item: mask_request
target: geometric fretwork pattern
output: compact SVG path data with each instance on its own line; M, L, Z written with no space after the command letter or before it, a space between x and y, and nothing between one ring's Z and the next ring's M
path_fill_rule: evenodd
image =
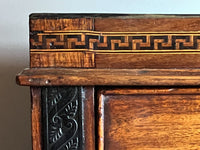
M200 49L200 34L187 32L185 33L179 32L181 33L134 33L112 32L107 32L100 33L102 32L88 31L73 31L67 32L58 32L50 33L46 32L42 33L36 33L31 36L31 49L80 49L103 50L173 50L196 49Z

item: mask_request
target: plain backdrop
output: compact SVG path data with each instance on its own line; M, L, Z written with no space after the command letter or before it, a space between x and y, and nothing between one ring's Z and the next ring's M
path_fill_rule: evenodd
M0 0L0 150L31 150L31 117L30 111L31 107L28 87L20 87L15 84L15 75L29 65L29 53L28 18L30 13L119 13L142 14L200 14L200 10L199 6L200 2L199 0L103 0L99 1L91 0Z

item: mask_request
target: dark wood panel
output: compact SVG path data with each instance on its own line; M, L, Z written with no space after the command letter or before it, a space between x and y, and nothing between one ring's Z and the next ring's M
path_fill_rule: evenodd
M168 93L162 94L162 92L158 95L160 89L143 89L153 93L151 94L145 93L138 95L137 89L132 90L130 89L122 89L118 93L118 89L108 91L100 91L99 96L99 126L98 130L99 140L99 144L98 146L99 150L132 150L139 149L137 150L150 149L164 149L168 150L175 149L199 149L199 141L200 137L199 133L200 123L200 96L199 89L186 89L180 89L171 94L170 89L168 89ZM127 94L127 90L129 90L129 94ZM182 91L186 91L183 95ZM165 90L167 91L167 87Z
M141 85L145 86L150 85L150 86L154 85L159 86L159 85L174 86L172 85L178 86L182 85L191 86L191 85L196 86L200 85L200 69L72 69L56 68L58 69L52 68L53 69L47 68L35 68L29 69L24 70L21 74L17 75L16 80L19 85L33 86L41 86L64 85L120 85L127 85L131 86L136 85Z
M32 115L31 120L32 118L32 142L33 150L42 150L42 128L41 119L42 121L41 116L41 88L35 87L31 87L31 97L32 105L31 109Z
M134 68L139 69L147 68L152 69L160 69L179 68L199 68L200 66L200 54L198 53L184 53L178 52L180 53L97 53L95 59L96 64L96 68L120 68L125 69L123 68L132 69Z
M65 149L72 149L72 148L76 150L80 149L84 146L82 138L83 136L82 115L83 117L82 110L82 102L81 89L78 87L43 87L42 90L42 114L43 120L42 118L43 130L42 128L43 134L43 149L46 150Z
M95 31L117 32L151 32L170 31L199 31L200 29L200 19L199 17L195 18L191 17L192 18L187 17L189 18L172 18L174 17L168 18L164 16L163 16L155 18L152 16L151 16L144 18L128 18L128 15L126 19L126 17L122 18L95 18L95 22L94 27L95 25Z
M94 122L95 118L94 111L94 91L93 87L61 86L56 86L52 87L42 87L42 118L43 147L44 150L71 149L77 150L81 149L94 150L95 148L95 127Z
M31 53L30 54L30 67L34 68L37 67L69 67L74 67L81 68L79 67L88 68L93 68L95 64L94 63L94 54L90 52L33 52Z

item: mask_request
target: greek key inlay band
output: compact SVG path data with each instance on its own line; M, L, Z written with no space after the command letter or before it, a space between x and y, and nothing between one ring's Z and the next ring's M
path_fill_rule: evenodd
M122 32L118 33L113 32L104 33L92 31L79 32L77 31L71 31L69 32L63 32L65 33L60 32L56 33L56 32L50 33L46 32L42 33L34 33L31 37L31 49L77 49L100 50L169 50L200 49L200 33L192 33L188 32L182 33L183 32L177 33L125 33Z

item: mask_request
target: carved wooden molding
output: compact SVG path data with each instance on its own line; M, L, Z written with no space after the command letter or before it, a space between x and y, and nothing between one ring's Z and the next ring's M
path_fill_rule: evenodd
M43 117L43 122L44 140L44 146L43 144L45 150L76 150L81 149L82 145L83 147L82 140L82 123L81 116L82 112L81 108L81 99L80 88L78 87L50 87L46 88L46 87L42 89Z

